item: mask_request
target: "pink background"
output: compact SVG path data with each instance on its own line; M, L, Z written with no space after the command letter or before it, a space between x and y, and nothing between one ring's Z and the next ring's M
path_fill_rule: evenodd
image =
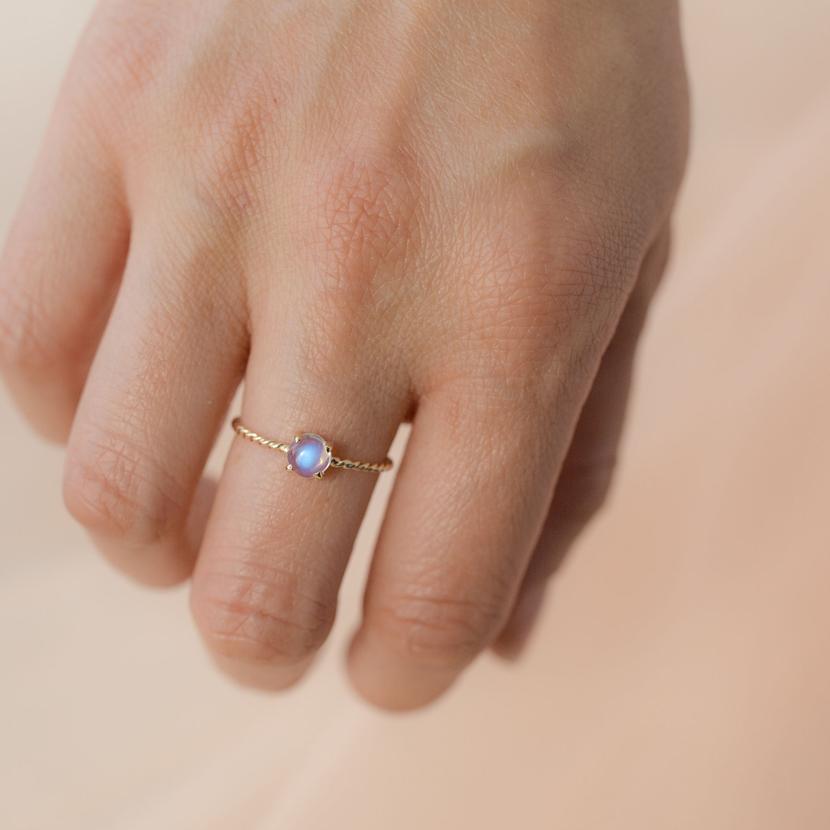
M357 547L334 636L308 680L290 694L271 698L238 689L213 672L190 624L184 590L155 593L130 585L103 564L60 508L61 451L41 445L0 397L0 827L72 830L186 830L502 828L729 830L826 830L830 825L830 521L827 514L830 489L830 5L824 0L693 0L684 12L696 111L693 159L678 218L675 261L645 337L621 472L611 504L580 544L557 582L539 632L519 665L482 658L447 699L419 714L396 718L371 711L352 696L342 673L342 645L353 624L367 555L391 480L382 480ZM72 44L92 5L88 0L0 0L0 231L11 219Z

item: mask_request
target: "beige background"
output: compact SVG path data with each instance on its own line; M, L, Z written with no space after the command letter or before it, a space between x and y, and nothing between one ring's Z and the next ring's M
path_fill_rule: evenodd
M646 335L620 479L612 502L561 574L537 637L518 666L483 658L449 697L424 713L396 718L372 712L351 695L341 669L342 644L352 625L368 549L390 481L382 482L361 536L335 634L311 678L293 693L271 698L238 690L213 673L190 626L184 590L158 594L132 586L105 567L60 509L60 452L35 441L2 397L0 406L0 827L74 830L185 830L501 828L707 828L711 830L826 830L830 825L830 525L827 514L830 489L830 206L830 5L824 0L689 0L685 13L695 102L694 156L679 216L676 259ZM90 8L89 0L0 0L0 230L10 220L73 42Z

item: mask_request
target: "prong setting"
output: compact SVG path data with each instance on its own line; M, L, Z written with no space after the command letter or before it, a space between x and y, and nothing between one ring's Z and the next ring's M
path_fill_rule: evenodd
M331 446L326 440L316 433L303 433L295 436L287 451L288 457L289 469L303 477L310 478L321 478L332 462L332 453Z

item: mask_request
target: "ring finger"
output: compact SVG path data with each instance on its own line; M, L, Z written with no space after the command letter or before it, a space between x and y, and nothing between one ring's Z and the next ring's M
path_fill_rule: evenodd
M321 480L305 479L286 469L288 457L250 441L235 440L223 473L194 576L191 601L195 620L218 664L240 681L264 688L283 688L299 678L326 636L334 618L339 585L378 474L359 470L330 469ZM278 333L254 340L247 373L241 423L260 434L285 443L304 431L318 434L333 444L334 455L364 461L382 461L407 410L407 397L391 372L378 377L373 361L356 359L351 342L349 366L338 365L334 357L320 357L302 336L295 336L283 317L266 328Z

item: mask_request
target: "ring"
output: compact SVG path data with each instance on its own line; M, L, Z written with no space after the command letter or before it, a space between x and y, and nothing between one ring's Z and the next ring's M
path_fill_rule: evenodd
M230 425L237 435L247 440L270 449L287 453L288 459L286 469L307 478L321 478L330 467L379 473L392 469L393 461L388 457L381 462L360 462L334 456L331 444L317 433L303 433L295 435L291 443L281 442L264 437L243 425L239 417L235 417Z

